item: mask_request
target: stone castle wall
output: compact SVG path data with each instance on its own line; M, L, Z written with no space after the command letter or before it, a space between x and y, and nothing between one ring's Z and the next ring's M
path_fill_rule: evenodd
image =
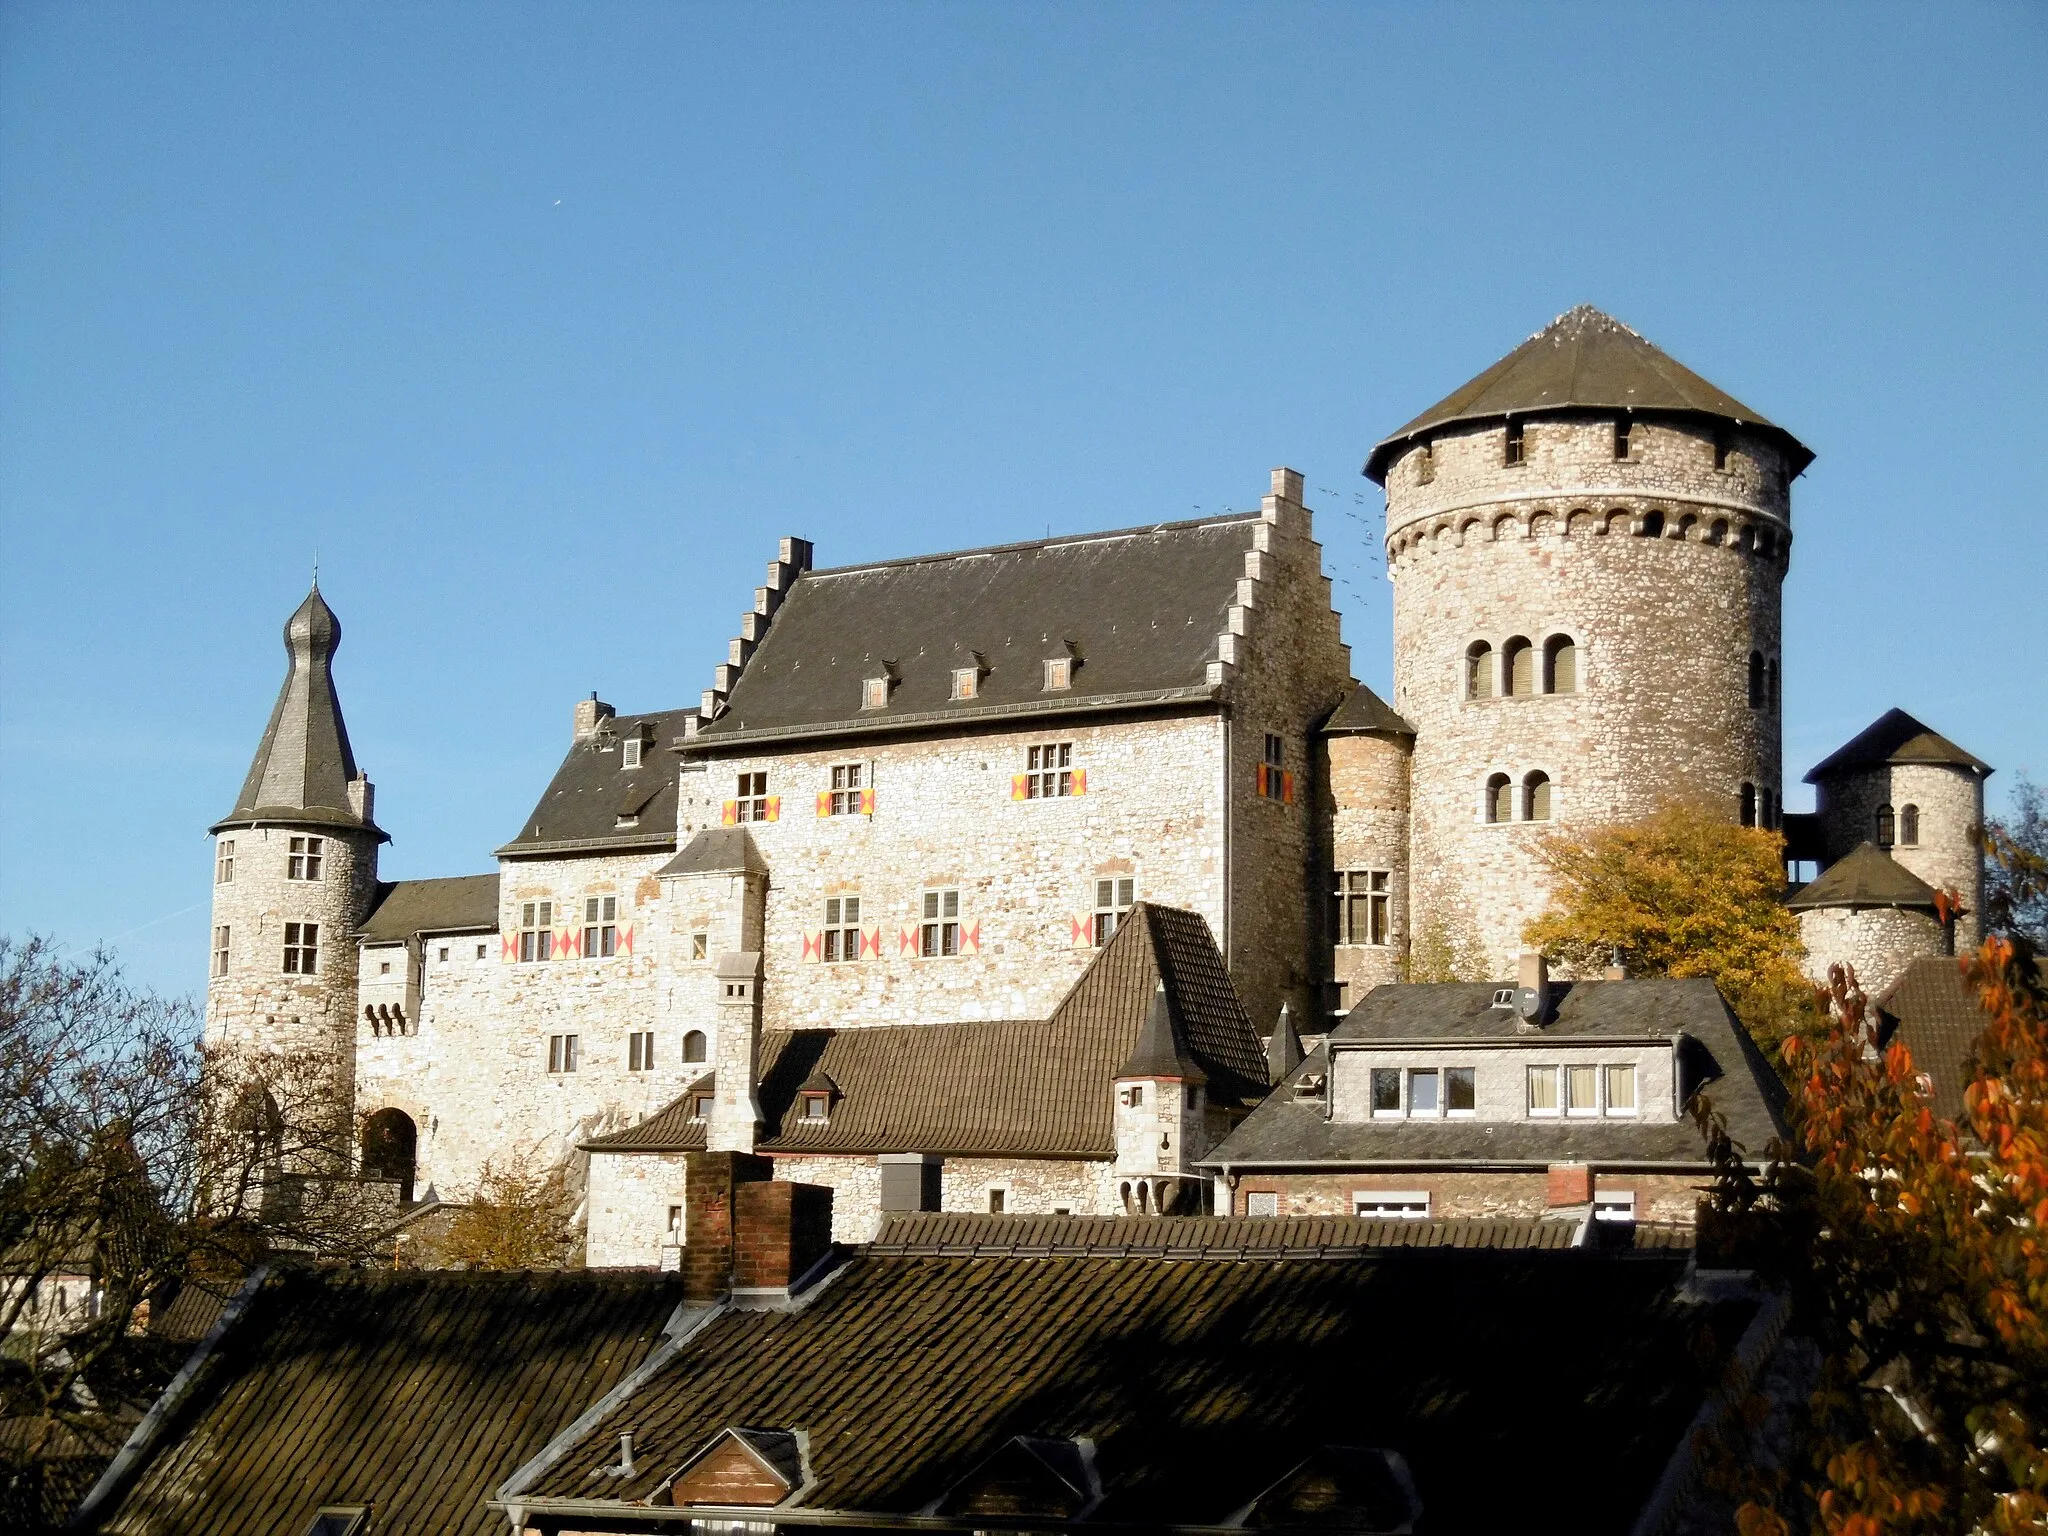
M1706 434L1637 422L1626 461L1615 461L1612 420L1528 421L1523 464L1506 465L1503 428L1452 432L1395 463L1388 479L1388 561L1395 588L1395 706L1418 730L1412 775L1415 933L1475 939L1494 977L1508 974L1526 922L1544 909L1548 883L1537 849L1546 830L1638 818L1672 797L1699 798L1737 818L1745 782L1778 801L1782 771L1779 708L1749 705L1749 655L1780 656L1780 589L1790 542L1784 468L1774 448L1741 435L1719 471ZM1476 640L1489 644L1496 677L1504 644L1520 636L1535 647L1537 691L1527 696L1467 697L1466 650ZM1542 693L1542 648L1555 635L1576 645L1577 682L1572 693ZM1535 771L1551 781L1549 823L1525 820L1519 786ZM1488 823L1485 788L1495 773L1517 785L1514 820Z
M1371 1192L1427 1192L1431 1197L1431 1218L1539 1218L1549 1214L1547 1169L1460 1171L1421 1170L1365 1173L1302 1173L1244 1174L1232 1196L1232 1214L1248 1215L1248 1197L1255 1192L1278 1195L1278 1216L1343 1216L1353 1214L1356 1195ZM1595 1173L1595 1194L1634 1193L1636 1220L1691 1224L1695 1219L1699 1200L1710 1179L1707 1174L1600 1172Z
M1963 768L1923 764L1896 764L1833 778L1820 787L1818 806L1831 860L1843 857L1861 842L1876 842L1878 807L1888 804L1893 808L1895 829L1904 806L1919 808L1917 841L1912 844L1896 841L1886 850L1901 865L1937 891L1951 887L1961 895L1967 914L1957 923L1957 945L1973 948L1981 936L1980 914L1983 903L1983 861L1976 838L1983 821L1983 783L1975 773Z
M1915 959L1944 952L1945 936L1931 913L1885 908L1823 908L1799 913L1800 934L1807 953L1804 969L1816 983L1825 984L1831 963L1852 965L1859 988L1872 1000L1881 996Z
M1342 735L1326 739L1322 811L1330 830L1328 864L1333 877L1340 871L1385 871L1389 877L1389 920L1385 945L1339 944L1326 907L1321 941L1331 947L1331 977L1341 988L1332 1005L1339 1013L1356 1004L1372 987L1401 980L1410 939L1410 778L1412 744L1392 736Z

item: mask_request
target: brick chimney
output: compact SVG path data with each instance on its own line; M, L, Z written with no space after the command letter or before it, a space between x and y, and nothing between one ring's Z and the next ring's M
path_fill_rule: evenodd
M779 1300L830 1251L832 1194L828 1187L773 1181L771 1160L744 1153L714 1151L686 1153L685 1229L681 1263L686 1304L706 1306L728 1297L740 1301Z

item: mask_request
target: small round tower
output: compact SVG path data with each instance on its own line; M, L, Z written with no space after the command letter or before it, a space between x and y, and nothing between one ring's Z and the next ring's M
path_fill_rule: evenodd
M208 1044L279 1053L332 1063L335 1086L347 1103L353 1095L358 928L375 902L378 846L389 838L373 822L373 786L356 768L330 671L341 625L315 586L285 626L288 673L235 807L214 826L214 878L205 1035Z
M1678 797L1721 807L1730 820L1774 826L1781 815L1780 596L1791 545L1790 484L1813 457L1798 441L1604 314L1581 306L1375 447L1365 470L1387 492L1387 558L1394 589L1394 708L1412 726L1413 944L1479 957L1495 976L1508 974L1525 924L1547 904L1548 878L1536 852L1546 829L1635 819Z

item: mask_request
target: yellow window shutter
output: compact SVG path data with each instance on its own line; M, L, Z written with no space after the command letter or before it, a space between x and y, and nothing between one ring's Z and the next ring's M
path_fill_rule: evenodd
M1028 775L1019 773L1012 776L1012 801L1021 801L1026 799L1028 795Z
M737 824L737 802L733 800L727 800L722 803L721 810L721 825L730 826Z
M766 811L765 819L772 822L779 819L780 801L780 796L771 796L765 801Z
M862 814L871 817L875 814L876 792L872 787L861 791L860 805Z
M832 796L830 791L819 791L816 798L816 810L819 818L830 817L831 812Z
M1294 775L1289 771L1283 771L1281 776L1282 784L1282 802L1288 804L1292 804L1294 799Z
M1071 795L1084 795L1087 791L1087 775L1085 770L1077 769L1072 772L1071 781Z

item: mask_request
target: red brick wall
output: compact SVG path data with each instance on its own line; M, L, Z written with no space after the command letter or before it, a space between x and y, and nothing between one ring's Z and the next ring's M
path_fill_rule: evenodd
M830 1247L832 1191L824 1186L779 1182L739 1184L734 1191L738 1225L733 1247L732 1282L736 1288L786 1288L808 1270Z

